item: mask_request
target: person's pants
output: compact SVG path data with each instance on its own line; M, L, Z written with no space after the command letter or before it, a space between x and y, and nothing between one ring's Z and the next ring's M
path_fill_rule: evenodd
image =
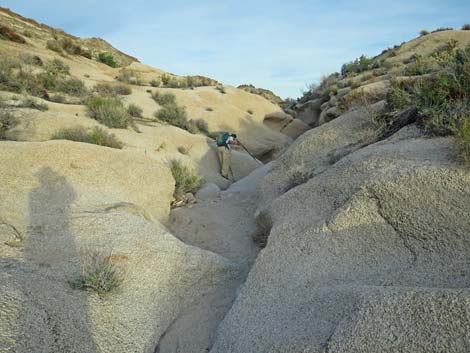
M221 171L220 172L222 176L228 179L229 179L229 173L231 154L231 150L223 146L222 147L218 147L218 156L220 164Z

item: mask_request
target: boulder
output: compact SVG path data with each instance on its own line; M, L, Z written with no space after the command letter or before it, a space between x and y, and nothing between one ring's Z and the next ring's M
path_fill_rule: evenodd
M318 125L322 125L332 120L337 118L340 114L339 109L336 107L332 107L325 110L323 110L320 116L319 120Z
M39 142L1 142L0 203L0 351L24 353L31 352L156 352L169 352L165 347L169 337L178 336L177 345L186 352L202 352L210 347L213 333L232 301L241 272L229 261L215 254L184 244L171 235L160 221L167 221L174 182L167 165L135 153L68 141ZM118 288L108 293L98 293L80 288L80 279L85 264L93 264L96 259L102 259L115 268L122 282ZM194 327L191 334L180 335L189 326ZM203 323L194 318L205 317Z
M297 118L312 127L317 126L318 120L320 116L321 110L321 106L324 101L324 98L319 98L297 105L295 108L297 112Z
M288 125L281 130L282 133L292 138L292 139L296 139L297 138L305 132L312 128L311 127L299 119L293 119Z
M272 202L263 221L270 231L267 246L259 256L239 296L220 327L212 353L291 352L339 352L343 353L366 352L466 352L470 344L469 324L470 278L468 267L470 260L470 217L470 171L455 160L454 140L450 138L423 138L414 127L407 127L389 139L355 151L333 164L320 169L325 149L334 150L338 143L332 145L331 138L339 141L336 122L341 119L343 124L352 118L345 116L305 134L291 146L282 162L276 163L265 179L265 184L277 178L295 166L301 155L315 169L306 182L290 190ZM327 148L306 150L307 141ZM360 133L357 125L351 133ZM346 135L345 126L340 134Z

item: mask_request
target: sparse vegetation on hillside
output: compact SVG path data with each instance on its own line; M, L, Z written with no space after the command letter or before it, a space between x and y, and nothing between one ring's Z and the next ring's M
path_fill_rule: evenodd
M100 82L95 85L93 90L99 94L105 96L129 95L133 92L132 91L130 87L126 85L122 84L118 84L106 82Z
M116 68L118 65L113 55L109 53L108 53L103 52L98 55L98 60L103 63L113 68Z
M183 200L186 193L193 192L203 185L204 179L198 176L193 169L185 165L180 161L175 159L170 161L170 168L173 176L175 180L175 186L174 197L177 202Z
M400 81L394 82L388 95L386 107L389 112L398 112L412 109L416 110L420 124L429 132L436 135L450 135L454 134L462 138L464 147L470 118L470 46L464 49L460 49L453 46L447 46L446 51L440 51L438 62L442 69L438 72L430 76L423 77L413 81ZM386 115L389 119L391 115Z
M152 99L153 99L161 106L163 106L171 104L176 104L176 98L174 94L170 93L162 93L157 91L152 94Z
M176 97L171 93L167 93L153 92L152 97L162 108L153 115L159 120L180 128L184 129L193 134L199 133L208 134L209 132L207 123L202 119L192 120L188 120L185 108L180 106L176 102Z
M226 91L224 86L216 86L215 90L216 89L217 90L222 94L226 94Z
M0 59L0 90L3 90L18 93L24 93L43 98L49 98L48 91L62 92L70 95L82 97L89 93L83 81L69 76L69 67L59 60L54 60L38 68L33 68L29 65L25 65L20 61L14 58L5 57Z
M104 125L111 128L127 128L128 126L133 124L132 118L123 104L122 101L114 97L93 96L86 103L88 110L88 115Z
M72 283L73 287L78 289L91 290L102 296L118 288L121 284L123 279L121 271L119 269L112 261L113 255L108 256L96 251L90 251L82 254L82 269L80 277L76 282Z
M341 69L341 74L344 76L358 74L367 70L378 68L380 64L377 60L373 58L369 58L363 54L362 56L355 60L349 63L344 64Z
M130 104L127 108L128 113L133 117L138 118L142 118L143 109L138 106L134 104Z
M75 127L63 129L55 133L51 138L58 140L68 140L92 144L114 148L121 149L123 146L122 142L118 140L114 134L110 134L105 130L99 127L95 127L91 129L87 129L80 126Z
M0 39L7 40L14 42L23 44L26 43L26 40L13 30L10 28L6 26L2 25L0 25Z

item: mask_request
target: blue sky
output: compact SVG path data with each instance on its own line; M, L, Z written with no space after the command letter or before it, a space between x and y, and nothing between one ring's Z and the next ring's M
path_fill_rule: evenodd
M137 57L143 62L176 74L200 74L214 78L224 83L234 85L249 83L272 90L283 97L298 97L307 84L318 82L321 76L339 70L342 63L352 60L362 54L375 55L388 47L416 37L421 29L434 29L438 27L450 27L459 28L465 23L470 23L470 1L413 0L375 1L368 0L352 1L338 0L322 1L292 0L288 1L242 0L159 1L83 0L12 0L0 1L0 5L26 16L81 37L101 37L123 51Z

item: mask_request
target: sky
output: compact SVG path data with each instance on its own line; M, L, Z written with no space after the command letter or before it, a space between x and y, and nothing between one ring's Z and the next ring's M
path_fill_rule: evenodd
M370 56L377 55L384 49L416 37L421 29L431 30L441 27L451 27L460 29L463 24L470 23L470 0L396 0L392 1L362 0L357 1L335 0L326 1L306 0L250 0L151 1L135 0L131 1L117 0L0 0L0 6L9 8L25 16L80 37L101 37L120 50L138 58L142 62L178 75L203 75L234 86L251 83L258 87L267 88L284 98L298 98L308 85L319 82L322 76L340 70L342 64L364 54Z

